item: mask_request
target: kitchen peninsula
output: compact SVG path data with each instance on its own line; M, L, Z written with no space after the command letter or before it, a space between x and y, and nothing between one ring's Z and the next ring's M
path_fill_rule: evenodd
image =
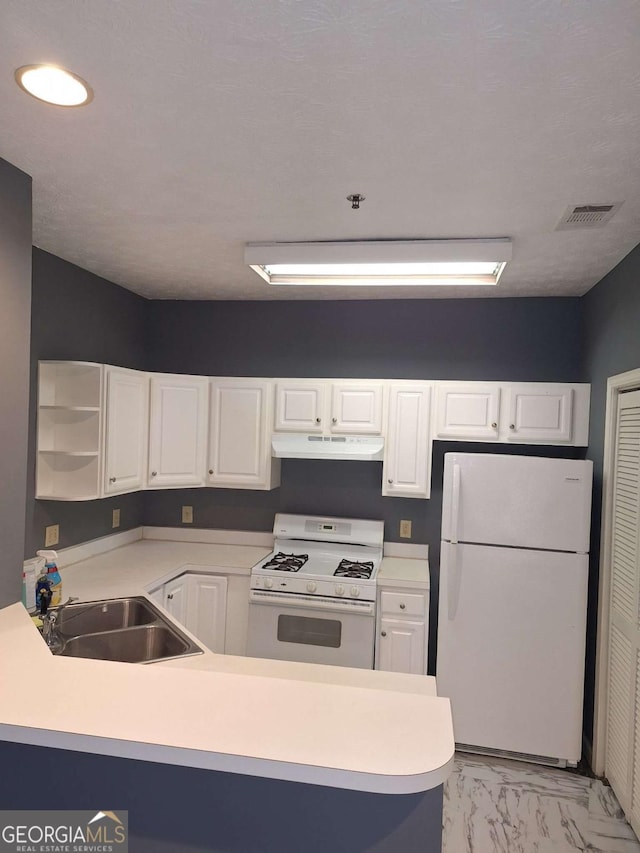
M454 747L448 699L437 697L433 678L248 658L210 653L149 666L52 656L20 603L0 610L0 760L12 772L1 774L0 795L4 808L128 808L134 850L334 851L440 850L442 789L452 764ZM153 581L184 565L221 566L245 574L269 549L260 546L142 541L63 569L64 595L80 595L84 600L145 592ZM34 774L53 783L34 786ZM115 562L121 570L108 573L106 566ZM88 798L87 774L91 774L91 803ZM172 839L173 847L160 844L158 838Z

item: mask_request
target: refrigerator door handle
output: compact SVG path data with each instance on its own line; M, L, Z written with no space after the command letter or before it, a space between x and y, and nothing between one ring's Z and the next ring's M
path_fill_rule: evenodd
M454 620L457 612L460 593L461 576L458 557L458 544L452 544L449 548L448 575L447 600L448 602L448 617L449 621Z
M453 467L452 489L451 512L451 530L450 541L453 545L458 543L459 506L460 502L461 474L460 466L457 462Z

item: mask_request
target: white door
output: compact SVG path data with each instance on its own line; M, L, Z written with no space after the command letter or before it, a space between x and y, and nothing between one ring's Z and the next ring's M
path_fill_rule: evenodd
M186 626L188 618L189 592L189 577L186 573L164 585L164 600L163 605L168 612L180 623Z
M269 488L271 468L270 428L271 396L271 383L255 380L214 380L211 384L211 397L208 483L213 486L235 488Z
M573 401L573 389L569 386L555 385L533 387L529 384L510 386L507 390L507 403L508 421L506 439L522 443L528 441L542 441L554 443L570 442L572 437Z
M460 438L486 441L498 439L500 395L500 386L496 384L444 384L438 383L436 391L436 434L438 438Z
M151 379L150 406L149 464L147 486L154 487L204 486L205 482L208 382L205 377L162 375L153 375Z
M442 538L446 540L587 553L589 549L591 495L593 462L589 461L517 456L502 454L482 454L446 453L445 458L443 493Z
M636 833L640 835L640 613L640 449L640 391L619 393L613 492L610 604L609 623L608 704L607 710L605 774Z
M364 384L334 383L332 387L332 397L330 430L334 433L345 434L380 434L382 430L382 414L383 388L381 384L368 383Z
M405 497L428 498L430 491L431 440L430 435L430 401L431 389L429 385L414 384L410 386L395 385L390 388L388 425L383 466L383 495Z
M376 668L380 670L419 674L425 675L426 671L425 650L425 623L399 619L381 618L380 623L380 636L378 642L378 659Z
M114 494L138 490L143 487L146 465L148 430L149 377L146 373L106 366L106 420L104 486L104 494Z
M558 758L577 763L582 753L582 717L588 566L588 556L475 545L453 545L443 542L441 553L437 664L438 694L451 698L456 743Z
M318 433L323 431L324 405L326 385L322 383L313 383L300 382L296 383L278 383L276 387L276 404L275 431L290 431L308 433Z
M203 643L212 651L221 654L225 652L227 577L200 575L189 575L189 607L185 626Z

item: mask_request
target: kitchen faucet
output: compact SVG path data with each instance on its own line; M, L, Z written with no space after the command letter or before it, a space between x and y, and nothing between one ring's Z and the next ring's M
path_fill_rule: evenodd
M66 606L78 600L78 597L70 597L61 605L54 610L49 610L50 596L47 600L46 596L42 601L41 607L42 629L42 636L50 650L55 654L61 650L63 644L56 630L56 623L61 613Z

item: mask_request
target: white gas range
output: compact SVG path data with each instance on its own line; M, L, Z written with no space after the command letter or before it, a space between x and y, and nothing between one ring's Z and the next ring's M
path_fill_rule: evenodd
M274 551L251 570L248 652L250 656L369 668L373 667L375 629L376 576L382 559L384 526L383 521L277 514L274 525Z

